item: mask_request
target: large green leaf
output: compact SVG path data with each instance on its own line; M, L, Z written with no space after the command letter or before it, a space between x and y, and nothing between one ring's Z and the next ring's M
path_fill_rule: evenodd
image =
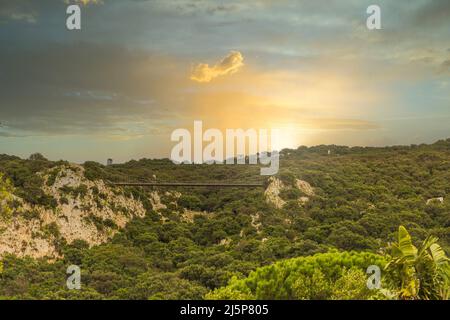
M411 237L407 231L405 227L401 226L399 227L398 238L398 247L401 252L402 252L405 262L409 264L413 263L416 257L417 253L417 249L412 243Z
M446 264L449 260L446 255L444 251L441 247L441 246L436 243L434 243L430 245L429 251L431 256L435 263L439 266Z

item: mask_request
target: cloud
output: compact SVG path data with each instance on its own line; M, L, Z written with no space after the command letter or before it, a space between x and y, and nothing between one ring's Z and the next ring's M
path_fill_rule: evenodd
M303 122L301 124L303 127L308 128L328 130L372 130L381 129L380 125L372 121L363 120L359 119L336 119L320 118L315 119L307 119Z
M201 63L194 67L192 71L190 79L199 82L209 82L215 78L226 75L235 73L244 65L243 62L244 59L241 53L237 51L232 51L217 64L211 67L207 64Z
M450 2L447 0L432 0L427 2L421 7L420 7L415 16L414 22L421 26L426 25L430 26L447 25L448 27L448 19L450 12Z
M312 143L370 144L386 136L409 142L408 133L415 133L417 126L406 122L392 124L379 117L385 117L448 113L449 57L448 0L414 0L407 4L381 0L384 32L369 32L365 26L365 3L333 1L324 6L325 1L255 0L251 2L211 0L109 0L97 1L75 0L0 0L0 93L0 121L8 125L0 129L0 149L4 152L26 152L38 142L50 141L48 149L61 151L61 158L81 159L80 146L91 146L98 155L103 145L96 144L98 137L111 137L116 141L145 136L141 143L109 144L106 151L120 149L125 158L131 157L130 150L150 150L146 143L169 144L165 139L173 128L190 127L193 120L204 120L207 126L222 128L264 128L277 127L298 129L302 135L311 135L297 141ZM82 32L67 32L64 21L66 4L87 4L88 23ZM448 135L448 117L445 123L423 125L424 137ZM207 56L218 49L219 55ZM239 76L227 76L238 71Z
M95 45L84 43L78 43L73 45L54 44L43 48L36 48L25 51L12 49L0 52L0 61L8 61L3 66L0 75L0 87L4 89L0 97L0 122L7 125L0 137L13 137L13 133L19 135L92 135L96 134L111 135L117 134L126 135L136 135L135 128L141 133L148 133L150 129L162 127L161 121L168 118L172 121L183 113L178 99L177 90L186 86L190 82L179 70L189 62L180 58L156 55L146 51L125 49L121 47Z
M104 4L104 0L61 0L57 1L53 0L42 0L38 1L28 0L0 0L0 23L15 22L33 24L40 22L38 18L42 15L52 15L57 14L62 6L72 4L76 4L85 6L92 5L97 5Z
M450 72L450 59L446 59L448 60L443 61L441 65L441 71L444 73Z
M36 23L38 15L37 9L34 4L27 1L14 1L16 2L9 1L5 1L0 3L0 22L8 21L12 21L30 23Z
M64 2L68 4L70 3L81 4L87 6L85 5L96 4L103 4L103 0L65 0Z

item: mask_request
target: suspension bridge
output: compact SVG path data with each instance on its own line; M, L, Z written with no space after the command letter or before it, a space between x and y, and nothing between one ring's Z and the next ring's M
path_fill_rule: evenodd
M148 187L208 187L225 188L229 187L231 188L235 187L246 188L260 188L258 187L264 188L265 186L264 182L241 183L214 183L182 182L113 182L109 181L106 183L113 186Z

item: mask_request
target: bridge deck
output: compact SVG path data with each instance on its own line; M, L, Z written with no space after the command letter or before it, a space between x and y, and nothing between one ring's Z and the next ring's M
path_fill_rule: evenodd
M142 186L142 187L146 186L163 187L264 187L264 183L203 183L181 182L108 182L108 184L116 186Z

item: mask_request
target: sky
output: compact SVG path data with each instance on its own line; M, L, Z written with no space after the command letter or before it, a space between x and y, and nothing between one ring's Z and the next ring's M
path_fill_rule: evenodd
M279 129L279 148L295 148L300 145L336 144L354 146L376 146L430 143L450 137L450 0L377 1L353 0L316 1L290 0L169 0L0 0L0 152L26 157L37 151L54 160L63 159L75 162L91 160L102 162L111 157L117 162L143 158L168 158L174 143L170 139L171 132L178 128L192 129L194 120L201 120L205 128ZM81 30L69 31L66 26L68 4L79 4L81 8ZM381 30L370 30L366 27L367 7L376 3L381 9Z

